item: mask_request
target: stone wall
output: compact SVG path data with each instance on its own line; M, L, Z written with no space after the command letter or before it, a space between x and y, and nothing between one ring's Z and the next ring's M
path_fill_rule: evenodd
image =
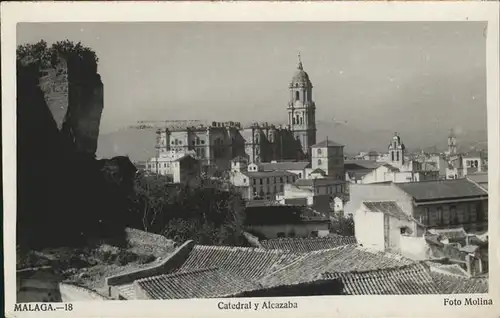
M126 273L106 278L106 284L110 287L119 285L130 284L134 282L135 280L147 277L159 275L168 273L182 264L186 260L195 244L194 245L194 241L187 241L182 245L174 252L167 258L159 264L155 266ZM114 294L111 287L110 294L112 295Z

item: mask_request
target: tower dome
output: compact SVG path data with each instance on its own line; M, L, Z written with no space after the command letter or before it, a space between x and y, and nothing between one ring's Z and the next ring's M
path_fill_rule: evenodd
M296 72L295 72L291 82L291 86L310 86L311 84L308 74L303 69L303 65L301 59L300 54L298 55L299 61Z

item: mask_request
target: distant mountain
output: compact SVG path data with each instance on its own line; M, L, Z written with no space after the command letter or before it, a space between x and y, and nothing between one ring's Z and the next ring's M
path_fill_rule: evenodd
M133 161L145 161L155 156L155 149L156 137L155 130L149 129L142 130L130 128L125 128L123 129L109 133L100 135L98 142L97 156L103 158L108 158L116 156L128 156Z
M317 124L318 131L317 138L318 143L323 140L328 136L329 139L345 145L345 153L356 154L362 151L368 151L373 150L381 152L385 152L394 132L389 129L369 130L368 127L364 129L342 124L319 121ZM100 135L97 154L99 157L106 158L122 155L127 155L134 161L141 161L151 159L155 154L155 131L152 129L143 129L125 128L114 132ZM401 133L400 135L409 152L420 151L443 151L447 149L447 132L438 135L434 132L422 131L421 133L413 134ZM457 139L458 147L459 151L467 152L473 149L487 149L487 132L479 130L463 132Z

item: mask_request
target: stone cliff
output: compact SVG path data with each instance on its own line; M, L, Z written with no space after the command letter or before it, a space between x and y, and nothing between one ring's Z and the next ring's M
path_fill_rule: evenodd
M97 71L97 61L87 48L67 42L58 43L48 50L45 43L18 48L17 73L17 191L18 195L17 216L17 245L32 248L67 245L82 245L91 240L123 237L128 209L128 196L131 191L136 170L128 158L123 157L101 160L95 159L101 114L103 109L103 84Z

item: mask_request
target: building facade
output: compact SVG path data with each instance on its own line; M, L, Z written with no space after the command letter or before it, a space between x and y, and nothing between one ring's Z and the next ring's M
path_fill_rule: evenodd
M306 158L311 158L311 146L316 143L316 124L315 111L316 107L312 97L312 90L313 86L309 78L309 75L304 71L302 62L299 54L299 62L295 73L289 86L290 98L288 105L288 125L291 127L294 137L299 143Z
M424 226L428 229L436 228L437 229L462 227L468 232L475 232L487 230L488 210L488 193L472 182L466 179L458 179L454 180L446 180L419 182L375 184L351 184L349 194L351 199L345 207L346 214L355 213L364 201L394 201L402 210L407 215Z
M320 169L325 172L325 175L331 178L340 180L344 180L345 176L344 167L344 155L343 150L344 146L327 139L327 140L321 142L316 144L311 147L312 155L311 169L314 171L317 169Z
M185 183L193 180L199 177L202 171L200 162L193 151L185 152L179 152L169 151L156 158L152 158L146 165L148 172L155 174L167 176L171 178L173 183Z
M213 122L209 124L199 121L171 121L163 122L163 128L158 129L156 133L156 158L169 151L180 152L194 151L203 166L221 170L230 170L230 160L239 156L247 158L250 163L256 163L289 160L305 160L310 158L310 147L316 143L315 103L312 98L312 84L307 73L303 69L301 60L289 86L290 97L287 109L288 114L287 125L275 125L267 123L255 123L245 126L238 122Z
M233 161L232 168L229 174L230 183L239 189L242 194L244 199L249 200L276 200L276 196L283 193L286 184L292 184L299 178L296 174L286 171L277 170L267 171L263 171L257 164L240 165L239 160Z

